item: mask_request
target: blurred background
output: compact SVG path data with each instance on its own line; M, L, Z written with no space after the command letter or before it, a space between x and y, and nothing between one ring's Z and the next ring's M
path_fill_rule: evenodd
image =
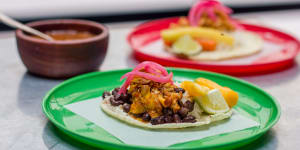
M33 76L27 72L27 70L19 57L13 29L5 25L0 22L0 49L2 53L0 55L0 68L4 68L0 75L0 93L2 100L0 106L0 149L9 149L13 150L26 149L34 150L49 149L62 150L93 149L76 142L72 142L72 139L65 138L63 134L57 131L54 127L43 114L41 108L42 97L52 88L63 80L55 80ZM196 0L0 0L0 11L11 17L24 23L38 20L66 18L86 19L104 23L110 29L110 34L109 49L105 60L100 69L101 70L111 70L132 67L139 63L134 58L132 54L132 50L125 39L133 27L147 20L174 16L187 15L189 9ZM249 150L256 149L262 150L285 149L297 149L299 141L299 127L300 121L298 115L300 112L299 98L300 68L299 66L300 58L299 55L296 60L298 63L289 69L275 73L255 76L247 76L240 78L257 85L271 94L281 103L282 109L282 118L275 127L259 140L241 149ZM230 7L234 10L234 18L240 19L254 24L261 25L280 30L292 35L300 40L300 32L299 28L300 24L300 0L220 0L226 5ZM119 50L123 50L121 54Z
M0 11L14 18L24 22L27 22L39 19L62 18L75 18L86 19L103 22L115 22L137 20L141 20L165 17L170 16L186 15L188 10L195 0L75 0L25 0L0 0ZM300 8L300 0L220 0L230 7L234 9L235 13L265 11L270 10L287 9ZM8 30L10 28L0 23L0 30Z

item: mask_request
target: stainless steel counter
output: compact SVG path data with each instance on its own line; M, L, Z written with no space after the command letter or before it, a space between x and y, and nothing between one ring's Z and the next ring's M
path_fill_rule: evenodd
M27 72L18 55L13 33L10 32L0 33L0 95L1 99L0 108L0 149L6 150L10 149L12 150L27 149L34 150L53 149L57 150L82 149L93 149L93 148L78 142L67 137L56 129L45 117L42 112L41 105L42 99L46 92L56 85L63 81L59 80L52 80L31 75ZM275 97L281 105L282 113L280 120L273 128L258 140L239 149L257 149L261 150L288 149L299 149L300 131L300 68L297 64L286 70L274 73L264 75L239 77L257 85L265 90ZM109 24L111 37L110 41L109 50L104 63L99 70L107 70L133 67L137 62L132 58L131 51L127 44L125 39L127 34L133 26L137 25L138 21L129 23L115 24ZM260 13L246 14L238 15L239 18L258 23L272 26L293 34L300 39L300 19L294 19L300 16L300 10L294 10L292 11L287 11ZM300 63L300 57L298 57L296 62Z

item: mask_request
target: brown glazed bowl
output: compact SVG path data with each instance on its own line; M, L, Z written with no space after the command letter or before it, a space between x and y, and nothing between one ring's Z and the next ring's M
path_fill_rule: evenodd
M77 40L61 41L49 41L33 37L26 33L20 30L16 30L16 38L19 54L25 66L27 67L28 71L34 74L46 77L55 78L65 78L88 72L97 70L102 63L105 57L107 51L109 35L108 30L105 26L95 22L82 20L62 19L60 20L50 20L40 21L29 23L27 25L36 29L43 32L51 30L68 30L87 31L96 34L96 36L84 39Z

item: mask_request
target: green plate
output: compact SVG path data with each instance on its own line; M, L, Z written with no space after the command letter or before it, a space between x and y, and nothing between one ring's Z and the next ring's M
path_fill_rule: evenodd
M110 71L106 72L95 72L82 75L70 79L62 83L53 89L44 97L42 106L45 114L49 119L53 123L62 131L71 137L84 143L97 147L108 149L191 149L206 149L210 148L217 149L230 149L244 145L256 139L262 135L274 125L278 120L280 116L280 108L278 102L275 100L268 94L259 88L249 83L229 76L208 72L175 68L168 70L173 72L175 81L193 80L199 77L202 77L210 79L224 86L229 87L238 92L240 96L239 101L235 108L240 113L258 122L260 126L229 133L222 134L184 143L177 144L167 147L151 147L131 145L127 145L100 127L83 118L64 108L64 105L77 102L84 100L101 96L103 91L110 90L122 84L119 79L125 73L130 71L130 69Z

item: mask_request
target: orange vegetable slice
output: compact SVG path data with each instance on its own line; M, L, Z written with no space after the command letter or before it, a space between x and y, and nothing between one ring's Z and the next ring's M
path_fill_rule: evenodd
M202 86L192 81L183 81L181 84L181 88L182 88L187 91L188 91L189 95L193 96L194 97L204 96L208 93L210 89L208 87Z
M232 107L236 105L238 101L238 93L227 87L223 87L218 84L217 83L207 79L203 78L199 78L195 80L196 83L203 86L208 87L210 89L216 89L221 90L219 91L223 94L222 95L226 101L230 108L231 107Z
M217 45L216 41L207 39L196 38L195 40L202 46L203 50L210 51L212 51L216 49L216 45Z

